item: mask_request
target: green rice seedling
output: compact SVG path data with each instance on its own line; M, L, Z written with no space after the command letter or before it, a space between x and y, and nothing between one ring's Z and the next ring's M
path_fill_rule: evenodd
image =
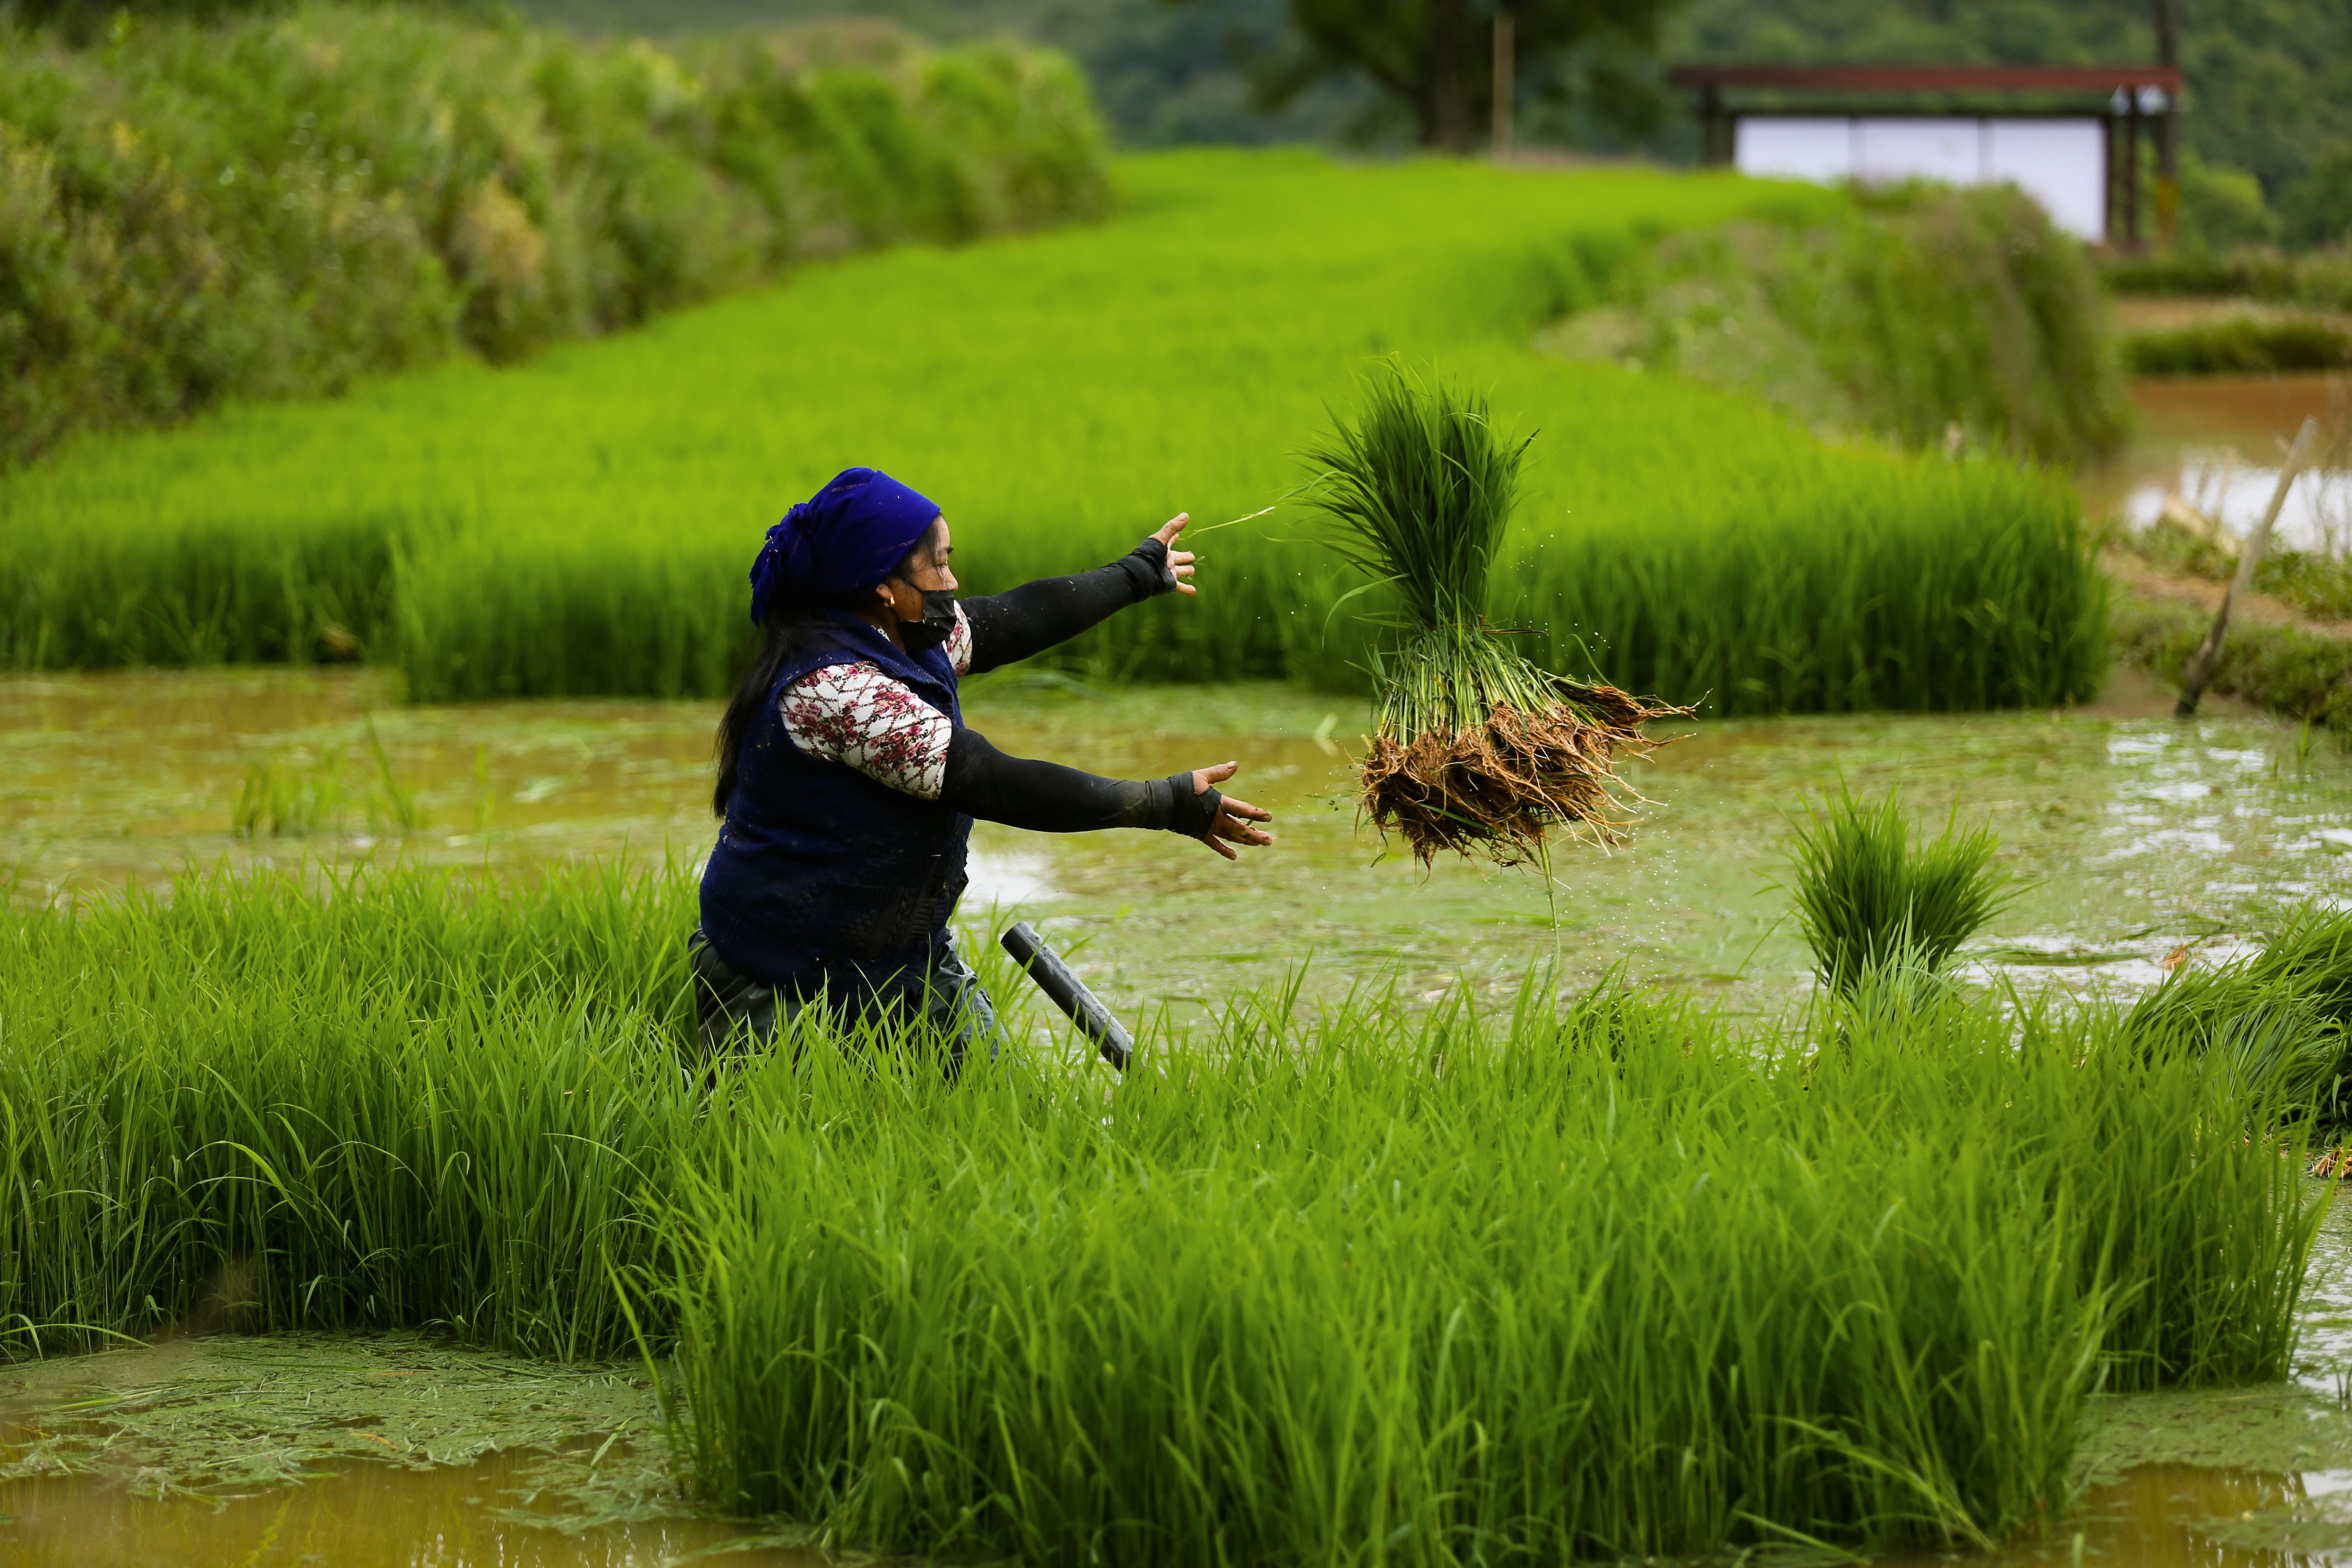
M2100 1376L2130 1387L2278 1375L2313 1217L2273 1142L2212 1132L2272 1123L2276 1106L2214 1058L2136 1050L2105 1013L1959 1003L1858 1015L1837 1052L1818 1023L1785 1032L1606 985L1563 1006L1539 974L1507 1015L1399 1007L1376 974L1352 1002L1310 1014L1293 990L1235 998L1199 1031L1157 1034L1128 1078L1051 1042L996 965L1005 1048L950 1083L887 1031L846 1038L812 1014L779 1050L702 1082L682 1070L692 877L583 866L518 885L401 869L189 877L170 890L0 912L0 1323L10 1349L54 1351L173 1324L231 1263L252 1282L252 1327L423 1327L555 1357L650 1351L677 1400L685 1477L725 1507L787 1511L850 1542L1057 1561L1328 1563L1377 1541L1401 1564L1704 1552L1797 1533L1861 1546L1997 1541L2062 1509L2084 1397Z
M1440 384L1432 389L1394 362L1367 378L1359 416L1304 454L1321 472L1308 498L1341 525L1333 549L1402 607L1402 645L1374 658L1378 713L1369 754L1360 763L1362 808L1384 836L1398 832L1424 866L1441 850L1487 857L1505 866L1541 857L1548 830L1559 826L1611 842L1626 823L1630 795L1615 770L1619 753L1647 754L1643 721L1688 712L1548 672L1521 655L1485 616L1490 572L1507 533L1529 437L1515 442L1496 432L1486 398Z
M1795 911L1821 981L1834 992L1852 993L1868 979L1889 984L1901 973L1928 979L1940 975L1957 949L2000 911L2013 895L2007 875L1992 865L1999 841L1987 826L1962 830L1956 816L1933 841L1915 842L1917 832L1892 792L1873 806L1843 790L1836 798L1806 804L1802 818L1795 820L1790 853Z
M1276 997L1230 1009L1207 1049L1160 1041L1157 1065L1103 1099L1091 1080L1008 1073L956 1089L804 1072L808 1100L692 1177L666 1225L682 1264L672 1291L690 1469L705 1494L740 1509L782 1510L877 1547L956 1549L1055 1560L1326 1562L1369 1540L1410 1563L1696 1554L1797 1533L1857 1546L1991 1542L2063 1509L2074 1425L2103 1368L2114 1386L2265 1375L2281 1366L2312 1217L2272 1148L2209 1137L2212 1111L2263 1115L2223 1072L2116 1051L2079 1016L2032 1016L2022 1037L1989 1005L1876 1017L1832 1054L1813 1037L1741 1038L1703 1015L1603 989L1569 1007L1521 1006L1506 1035L1455 1004L1412 1018L1372 993L1311 1019ZM860 1100L908 1103L908 1121L844 1115L852 1083Z
M2250 1081L2270 1087L2290 1104L2317 1117L2322 1131L2337 1133L2352 1126L2352 913L2309 904L2290 911L2268 931L2257 952L2216 968L2184 966L2134 1005L2125 1029L2149 1052L2215 1056Z
M327 744L311 759L281 758L250 763L232 810L231 830L237 837L297 837L339 830L355 806L364 811L373 830L407 836L420 831L426 822L413 788L395 775L372 720L362 730L375 765L375 777L371 784L354 786L344 778L344 748L340 744Z
M295 837L331 830L340 823L347 805L341 746L329 745L309 763L280 759L249 764L232 812L232 831L239 837Z

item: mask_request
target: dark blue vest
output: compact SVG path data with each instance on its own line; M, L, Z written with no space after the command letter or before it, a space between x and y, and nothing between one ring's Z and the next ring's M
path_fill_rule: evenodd
M841 763L814 759L793 745L783 725L779 707L782 690L814 669L849 660L871 662L960 725L956 674L944 651L904 652L867 622L841 612L828 615L803 651L786 659L745 741L721 832L699 884L702 929L719 957L740 973L779 988L809 993L822 985L866 991L887 988L894 974L917 981L966 884L966 852L971 819L939 802L921 800L881 784Z

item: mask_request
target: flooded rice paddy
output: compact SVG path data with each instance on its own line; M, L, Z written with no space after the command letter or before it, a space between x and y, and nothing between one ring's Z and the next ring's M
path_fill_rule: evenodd
M1780 1011L1807 992L1806 960L1777 888L1790 810L1826 789L1900 787L1923 815L1990 821L2024 893L1968 955L1977 980L2126 994L2158 982L2170 961L2234 952L2283 902L2352 898L2352 765L2331 742L2222 703L2177 724L2166 692L2126 673L2089 709L1996 715L1814 718L1697 725L1633 776L1654 804L1626 845L1563 850L1551 873L1414 867L1355 821L1346 760L1367 720L1360 700L1276 685L1098 693L1050 682L976 682L970 717L1002 747L1131 777L1240 759L1234 792L1277 812L1278 847L1234 867L1164 835L1034 836L982 825L965 919L979 940L1020 915L1037 920L1119 1011L1181 1018L1239 986L1278 980L1303 964L1313 994L1391 975L1406 1003L1433 999L1458 978L1495 994L1543 962L1580 984L1622 963L1641 981L1690 987L1739 1010ZM805 1538L713 1517L677 1500L652 1386L640 1367L562 1368L400 1337L213 1337L0 1370L0 1564L347 1564L361 1568L643 1568L686 1560L814 1565ZM374 672L280 669L0 679L0 868L22 899L75 898L216 863L340 866L392 858L506 873L578 856L698 862L709 844L710 704L570 700L409 710ZM2084 1458L2080 1515L2044 1537L1976 1561L2005 1568L2075 1563L2249 1568L2352 1564L2352 1215L2336 1213L2315 1254L2295 1375L2282 1385L2100 1401ZM2130 516L2170 493L2210 495L2233 524L2277 434L2340 396L2320 377L2141 385L2142 439L2084 487L2092 510ZM2334 490L2314 486L2313 517L2286 524L2330 542Z
M1166 834L1044 836L981 825L965 920L992 932L1019 915L1036 920L1117 1006L1139 1016L1185 1010L1305 966L1311 994L1394 974L1411 999L1431 996L1459 977L1489 993L1514 986L1528 964L1557 961L1571 984L1624 963L1640 981L1694 986L1741 1009L1776 1009L1807 986L1807 960L1778 888L1790 811L1828 790L1897 788L1932 823L1954 809L1993 824L2024 893L1970 953L1978 975L2136 991L2182 950L2222 950L2284 900L2352 894L2352 767L2327 739L2219 705L2189 725L2172 721L2164 694L2125 675L2099 707L1994 715L1825 717L1700 724L1633 774L1653 804L1624 845L1562 847L1550 876L1445 862L1425 871L1356 821L1345 755L1366 723L1360 700L1276 685L1088 693L981 684L971 720L1002 747L1125 776L1152 776L1238 757L1234 792L1274 809L1278 844L1234 866ZM19 898L73 896L213 863L341 864L390 858L505 870L580 855L697 861L709 847L711 704L568 701L403 710L370 673L270 670L0 679L0 863L13 867ZM282 780L332 777L304 835L232 830L249 777L274 767Z

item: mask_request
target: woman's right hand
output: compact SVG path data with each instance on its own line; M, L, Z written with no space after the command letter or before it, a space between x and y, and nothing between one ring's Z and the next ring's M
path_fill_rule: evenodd
M1259 847L1273 844L1274 836L1255 825L1272 821L1271 812L1229 795L1221 795L1217 815L1202 841L1229 860L1239 858L1233 845ZM1194 795L1203 794L1234 776L1239 767L1236 760L1192 772Z

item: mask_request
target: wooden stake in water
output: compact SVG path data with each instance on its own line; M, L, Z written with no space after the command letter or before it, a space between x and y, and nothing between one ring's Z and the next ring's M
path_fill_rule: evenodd
M1493 22L1493 89L1492 156L1498 162L1510 158L1515 136L1515 20L1509 10L1497 10Z
M2204 689L2217 667L2231 613L2237 600L2250 590L2255 572L2289 492L2316 439L2319 427L2316 418L2306 417L2285 459L2265 513L2240 553L2236 573L2206 637L2183 668L2181 694L2176 708L2176 719L2194 717Z

